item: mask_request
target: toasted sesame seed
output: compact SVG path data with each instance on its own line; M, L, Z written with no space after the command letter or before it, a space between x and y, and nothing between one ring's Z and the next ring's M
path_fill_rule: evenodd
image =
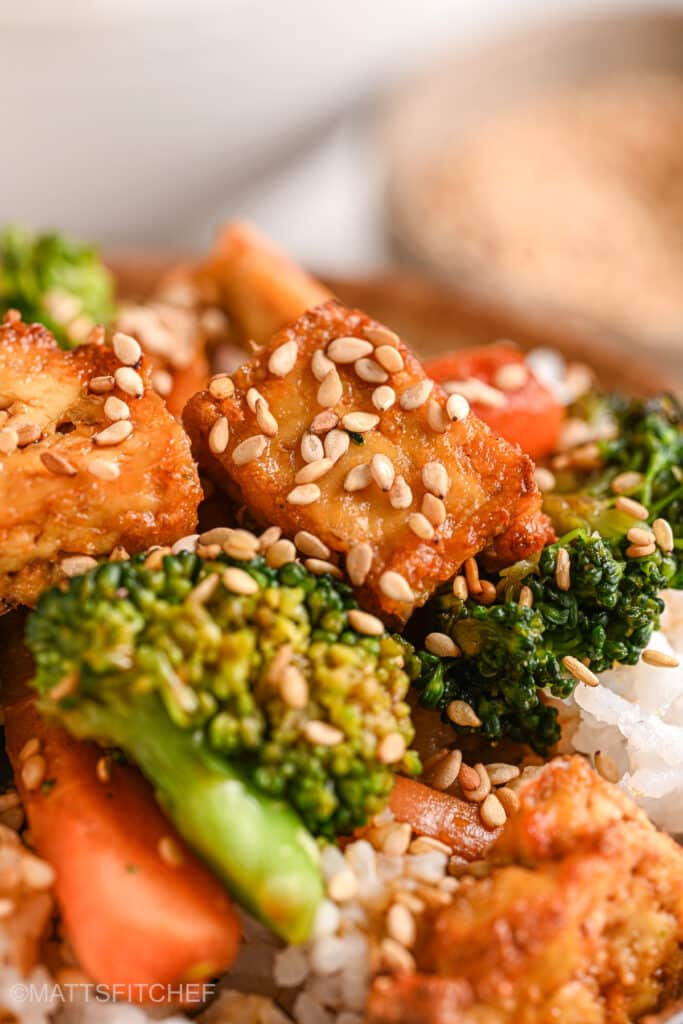
M679 659L674 656L655 649L647 649L642 652L641 658L644 662L652 666L677 668L680 664Z
M342 424L344 428L350 431L358 433L365 433L375 428L379 422L379 418L376 414L361 412L352 412L343 416L342 420Z
M431 398L427 401L426 411L427 421L431 429L438 433L444 433L448 429L449 421L448 415L442 406L434 399Z
M48 695L51 700L57 702L68 696L76 690L78 685L78 678L76 674L70 673L62 678L60 681L51 688Z
M627 557L634 558L648 557L655 553L656 547L654 540L651 543L642 545L630 545L626 550Z
M88 472L99 479L107 481L117 480L120 475L120 467L114 462L106 459L98 458L92 458L87 465Z
M387 570L380 575L379 582L379 587L383 594L392 601L403 603L413 603L415 599L415 595L406 578L401 574L392 570Z
M16 790L11 790L0 795L0 813L5 813L5 812L21 805L21 798Z
M229 424L226 416L219 416L212 426L208 436L208 442L210 451L217 455L224 453L227 448L229 440Z
M270 546L279 540L282 534L282 529L278 526L270 526L258 537L259 547L259 551L266 552Z
M578 681L590 686L595 686L599 685L599 679L590 669L575 657L569 655L562 657L562 664L567 671Z
M108 559L110 562L123 561L127 561L130 557L130 555L126 549L122 545L118 545L112 549Z
M427 493L423 496L421 508L422 513L434 527L442 526L447 516L446 507L443 501L431 493Z
M283 673L290 663L293 651L292 644L282 644L277 650L268 668L266 676L268 682L274 686L279 687L281 683Z
M304 433L301 439L300 449L303 460L307 463L313 463L321 460L324 456L323 442L316 435L309 433Z
M594 441L589 443L576 447L568 453L569 465L576 468L587 469L595 469L600 468L603 464L603 458L597 445Z
M343 485L344 489L348 492L354 492L362 490L368 487L371 481L371 474L369 465L364 462L353 467L346 475Z
M456 394L461 395L471 403L493 408L500 408L507 405L507 399L503 392L476 378L470 378L462 381L446 381L442 386L448 395Z
M5 427L0 430L0 454L10 455L18 446L18 440L19 440L17 431L11 427Z
M652 527L656 541L661 550L666 553L671 553L674 549L674 536L672 528L668 521L662 518L657 518L653 523Z
M70 341L78 343L85 342L95 326L93 319L89 315L82 314L71 321L66 328L66 334Z
M358 360L371 354L373 350L373 344L362 339L349 336L335 339L328 345L326 353L329 359L338 364L347 364L354 363Z
M244 531L238 530L234 530L231 537L223 543L223 550L226 555L236 560L244 561L248 561L254 558L258 552L258 542L257 538L254 545L246 541L241 535Z
M226 589L235 594L243 596L249 596L255 594L259 589L257 581L246 571L238 567L230 566L223 571L222 578L222 582Z
M296 549L292 541L283 538L276 541L269 547L266 553L266 562L271 568L278 569L284 565L296 561Z
M194 551L201 557L210 560L215 560L222 553L222 548L220 544L205 545L198 543Z
M470 412L470 406L466 397L460 394L455 393L448 396L446 406L446 410L449 417L452 421L458 422L466 419Z
M191 534L181 538L174 543L171 548L171 554L175 555L184 552L195 552L197 548L197 543L199 538L199 534Z
M205 545L217 544L222 545L232 536L235 531L228 527L215 527L200 534L198 538L199 542Z
M643 484L643 475L635 471L626 471L615 476L610 485L613 492L618 495L637 490Z
M115 385L115 379L113 375L94 376L89 380L88 385L89 391L95 394L100 394L107 393L113 390Z
M329 547L322 542L317 536L307 531L298 531L294 538L295 544L299 551L306 556L315 558L328 559L331 553Z
M327 357L322 349L317 349L314 353L311 362L311 368L314 376L320 383L324 378L334 367L334 363Z
M21 865L21 872L24 883L30 888L36 890L45 890L49 888L54 884L55 878L55 872L52 866L46 862L36 857L31 856L23 859Z
M69 460L55 452L46 449L40 456L42 463L49 472L59 476L71 477L77 475L77 470Z
M26 759L23 764L21 770L22 781L27 790L33 791L38 788L43 780L46 769L46 762L43 756L39 754L34 754Z
M317 392L317 401L319 405L331 408L340 402L343 394L343 388L340 376L335 368L334 368L327 373L320 385Z
M372 458L370 464L370 472L373 480L381 491L389 491L394 483L395 475L394 465L389 457L381 453L377 453Z
M409 849L409 853L415 855L421 855L431 853L441 853L447 856L452 855L453 851L451 846L432 836L419 836L410 843Z
M465 701L459 700L453 700L448 705L446 710L448 718L457 725L464 727L478 728L483 724L471 705Z
M324 445L324 452L326 457L336 463L348 451L350 444L350 439L349 434L345 431L334 428L325 436Z
M393 485L389 493L389 501L393 509L402 510L409 508L413 501L413 492L403 476L399 474L395 478Z
M334 464L332 460L328 458L322 458L308 463L297 472L294 479L296 484L303 484L313 482L319 479L327 473L331 469Z
M499 788L496 792L496 796L506 812L507 816L510 817L518 811L520 806L520 800L516 792L508 786Z
M425 647L431 653L441 657L458 657L461 652L450 636L441 632L430 632L425 639Z
M413 512L408 516L406 521L409 528L418 538L425 541L429 541L433 539L435 534L435 528L429 520L424 514L417 512Z
M479 785L473 788L466 786L463 780L463 774L462 767L459 779L463 790L463 794L468 801L480 803L484 801L491 791L491 783L487 771L483 764L478 763L474 766L474 770L478 777Z
M564 547L560 547L557 552L555 575L555 580L559 589L566 592L570 589L571 581L570 571L571 567L570 557L568 552Z
M388 379L388 374L385 369L372 359L366 357L360 359L355 362L354 367L355 371L359 378L365 382L375 384L384 384Z
M655 539L655 535L649 528L631 527L627 532L627 538L632 544L639 545L651 545Z
M138 398L142 396L144 392L144 384L141 376L137 371L128 366L121 366L115 372L115 384L125 393Z
M597 751L594 756L595 766L599 774L608 782L615 783L619 781L620 777L620 773L616 764L609 754L603 751Z
M396 400L396 394L393 388L387 385L382 385L373 390L372 401L375 408L382 412L386 411L392 407Z
M524 387L529 377L529 371L527 367L524 363L509 363L500 367L494 375L493 382L496 387L504 391L517 391Z
M482 590L478 567L475 558L471 557L465 560L464 566L469 595L479 595Z
M532 590L526 585L521 587L518 598L518 602L519 606L529 608L533 607L534 599Z
M453 581L453 595L465 602L469 596L469 592L466 578L462 575L457 575Z
M206 603L213 595L219 583L219 578L217 574L213 573L204 577L193 589L188 596L188 599L198 605Z
M390 373L396 373L404 370L404 360L401 354L395 346L385 344L376 348L374 354L375 358L380 365Z
M536 466L534 473L535 482L541 492L548 492L553 490L556 484L555 476L550 470L544 467Z
M145 559L144 564L144 568L156 571L161 569L164 557L170 553L170 548L158 546L152 549Z
M428 379L423 379L403 392L399 399L399 406L405 411L411 411L420 408L426 403L430 396L434 386L434 382Z
M407 974L415 971L415 960L408 950L400 943L390 937L385 937L380 944L380 952L383 967L390 972L402 974Z
M373 615L359 609L351 609L347 614L349 623L355 631L364 635L373 636L381 636L384 632L384 625L380 619Z
M320 489L317 484L311 483L295 486L288 494L286 499L289 504L303 506L311 504L319 500L321 495Z
M502 804L495 793L489 793L480 805L480 816L483 823L487 828L492 830L500 828L507 822L507 814Z
M292 340L280 346L273 351L268 362L268 368L271 374L281 377L285 377L291 372L295 365L298 354L298 346L296 341Z
M68 556L61 560L60 567L63 573L69 578L81 575L97 567L97 561L93 557L82 555Z
M375 833L380 843L380 848L382 852L390 856L403 856L406 852L411 839L412 830L408 823L392 821L378 828ZM411 898L405 890L399 890L395 896L396 900L401 902L410 909L409 903ZM424 909L424 905L416 897L412 897L417 912ZM403 898L409 896L407 901Z
M397 732L393 732L385 735L378 745L377 752L377 756L379 761L384 764L396 764L402 759L406 751L406 744L405 740L401 734Z
M274 437L278 432L278 422L270 410L265 399L260 398L256 403L256 418L257 424L262 433L269 437Z
M437 461L430 461L423 467L421 475L423 484L427 491L442 499L446 496L450 487L450 481L448 473L444 465Z
M42 429L36 424L32 422L23 422L19 423L14 419L13 425L18 437L17 443L19 447L25 447L39 440L42 435Z
M387 933L389 937L397 942L404 947L409 948L414 945L416 937L416 927L414 917L407 908L399 903L394 903L389 909L387 916Z
M457 781L462 763L462 754L460 750L456 749L448 752L436 762L429 772L428 779L430 785L434 788L441 791L447 790Z
M340 730L322 721L316 720L310 720L305 725L303 729L303 733L306 740L313 745L328 747L333 747L339 745L344 739L344 733Z
M477 771L472 767L462 762L458 777L458 781L463 790L467 790L472 791L478 789L481 784L481 779Z
M387 345L393 347L397 347L400 343L400 339L396 333L383 325L369 325L363 328L364 336L375 345Z
M129 335L122 332L116 332L113 337L112 342L112 347L117 358L120 362L126 366L134 367L138 364L142 356L142 351L140 346L136 339Z
M235 392L235 386L231 377L227 374L220 374L213 377L209 384L209 390L211 395L218 400L222 400L233 396Z
M108 755L103 755L96 761L96 776L99 782L106 785L111 781L111 759Z
M312 434L324 434L338 426L339 420L339 416L330 409L324 411L316 415L312 421L309 429Z
M327 885L327 889L330 899L338 903L346 902L354 898L357 892L358 886L358 879L352 870L348 867L344 867L330 878Z
M41 740L36 736L32 736L24 743L19 752L19 760L23 761L38 753L41 747Z
M346 570L353 585L360 586L364 584L372 564L372 549L369 543L365 542L359 542L349 549L346 558Z
M266 407L268 407L268 402L257 388L253 387L248 388L246 395L246 402L249 409L252 413L256 413L256 407L258 402L261 401L265 403Z
M241 466L249 463L260 457L266 449L268 441L266 437L262 434L256 434L239 443L233 450L232 455L232 459L235 464Z
M507 763L496 762L485 765L492 785L496 786L506 784L514 779L518 778L520 774L520 770L517 766Z
M343 577L341 570L333 563L328 560L315 558L307 558L304 562L305 568L314 575L321 575L328 574L340 579Z
M179 844L173 837L167 835L160 838L157 845L157 849L160 857L167 865L174 867L180 867L184 862L184 857L182 849Z
M300 710L307 706L309 695L309 690L307 682L301 671L295 665L288 664L283 667L280 678L279 688L282 699L287 706L296 710Z
M633 518L644 521L649 518L649 511L641 503L623 495L621 495L616 498L615 506L618 510Z
M106 418L114 422L130 418L130 408L125 402L115 396L111 395L106 399L103 408Z
M479 603L486 606L492 605L497 600L497 592L496 587L492 582L485 580L480 580L480 586L481 588L479 594L474 595L474 599Z

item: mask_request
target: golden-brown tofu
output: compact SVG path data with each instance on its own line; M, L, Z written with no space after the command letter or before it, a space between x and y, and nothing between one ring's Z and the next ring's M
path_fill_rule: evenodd
M151 388L146 365L128 366L115 382L114 375L124 367L112 349L101 344L87 344L68 352L61 350L45 327L13 321L0 325L0 607L34 603L43 588L64 578L62 559L76 555L107 555L119 544L132 553L154 544L168 544L194 529L201 490L185 433ZM140 382L145 392L138 398L119 387L117 381L133 391Z
M439 584L451 578L466 558L479 552L506 530L519 511L541 506L529 458L497 436L466 409L458 421L448 418L445 392L427 378L419 362L395 335L362 313L328 302L281 331L233 376L234 393L219 397L232 387L220 379L190 401L183 416L201 465L217 484L242 501L260 523L278 525L289 537L306 530L335 555L345 555L348 573L367 604L404 619L415 605L422 605Z
M553 760L536 778L520 787L521 809L508 823L490 854L491 870L487 877L463 879L449 906L423 917L415 953L418 971L394 978L379 977L370 997L369 1024L605 1024L628 1024L665 1005L680 993L683 976L683 852L670 837L656 831L643 813L619 790L594 773L582 758Z

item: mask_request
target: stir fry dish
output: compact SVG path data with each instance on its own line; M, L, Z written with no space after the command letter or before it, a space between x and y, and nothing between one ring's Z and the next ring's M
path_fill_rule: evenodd
M162 1017L221 1024L628 1024L671 1012L683 994L683 688L683 567L683 412L674 396L617 396L597 389L590 369L504 342L424 361L392 327L344 304L246 224L224 226L210 254L166 271L147 294L118 294L119 283L90 245L11 227L0 238L0 690L6 756L0 792L0 1003L5 1019L42 1024L65 1013L58 1000L18 1002L16 979L76 987L81 1024L91 1024L88 992L97 991L138 1024Z

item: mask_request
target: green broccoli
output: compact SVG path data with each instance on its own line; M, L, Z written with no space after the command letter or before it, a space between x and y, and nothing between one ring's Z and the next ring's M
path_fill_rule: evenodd
M354 830L385 805L396 770L416 772L420 763L408 747L414 734L405 697L410 681L403 667L411 654L404 642L385 633L366 635L353 628L355 603L348 587L327 575L313 576L296 562L274 570L260 557L239 563L223 555L210 561L188 552L164 557L161 568L146 568L143 556L101 566L44 595L27 625L27 641L36 662L35 679L43 711L60 719L73 734L122 749L154 784L159 800L182 835L247 906L290 942L307 938L322 891L314 836L329 838ZM49 696L64 678L73 681L72 693L56 701Z
M114 316L113 279L94 248L63 235L54 233L35 235L21 226L11 225L0 234L0 315L9 308L17 308L25 321L37 321L48 327L62 347L71 348L86 338L91 326L97 324L108 325Z

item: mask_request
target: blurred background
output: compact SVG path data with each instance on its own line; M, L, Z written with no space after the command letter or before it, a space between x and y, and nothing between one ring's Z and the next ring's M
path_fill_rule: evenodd
M683 333L683 4L626 0L608 5L578 0L344 0L343 4L304 0L5 0L0 5L0 94L3 98L4 142L0 165L0 219L66 230L97 241L106 249L170 247L180 252L207 246L217 224L231 216L249 217L303 262L321 272L336 275L376 272L396 263L420 268L481 302L493 302L542 322L554 319L657 351L679 349Z

